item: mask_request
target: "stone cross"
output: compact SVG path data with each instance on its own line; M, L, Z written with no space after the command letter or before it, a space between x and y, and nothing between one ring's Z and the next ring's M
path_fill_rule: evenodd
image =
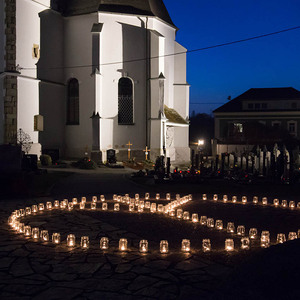
M128 160L130 160L131 152L131 146L134 145L130 143L130 140L128 144L126 144L128 147Z
M145 150L143 150L145 153L145 159L148 160L148 155L151 150L149 149L148 149L147 145Z

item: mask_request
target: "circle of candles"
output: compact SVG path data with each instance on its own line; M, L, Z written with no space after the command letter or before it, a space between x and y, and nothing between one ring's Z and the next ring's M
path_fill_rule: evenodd
M91 202L91 210L96 210L97 204L96 202Z
M171 197L170 193L167 193L166 196L166 200L170 201L169 200L171 199Z
M235 203L237 202L237 196L232 196L232 202Z
M109 239L106 237L102 237L100 240L100 249L103 250L107 250L109 247Z
M233 222L228 222L227 225L227 233L234 233L235 231L235 227Z
M80 202L79 206L80 210L84 210L85 208L85 202Z
M289 232L288 236L288 240L292 240L297 239L297 233L295 232Z
M40 235L41 240L44 241L49 241L49 235L48 230L41 230Z
M69 202L68 205L68 209L69 211L73 210L74 204L73 206L73 202Z
M177 218L179 219L183 218L183 210L181 209L177 209L176 214Z
M211 243L210 239L203 239L202 242L202 248L203 252L207 252L211 251Z
M290 201L289 204L289 208L294 209L296 207L295 202L296 201Z
M221 220L216 220L215 226L217 230L223 230L223 221Z
M257 237L258 233L257 229L255 228L250 228L249 231L249 238L251 239L255 239Z
M82 236L81 238L81 242L80 244L82 249L88 249L89 247L89 237L87 236Z
M92 198L92 202L97 202L97 196L93 196Z
M81 202L86 203L86 197L81 197Z
M59 208L60 204L59 205L59 200L55 200L54 202L54 206L55 208Z
M206 226L207 222L207 216L201 216L200 219L200 224L204 226Z
M268 204L268 200L267 197L263 197L262 200L262 205L267 205Z
M287 207L288 206L287 201L288 200L282 200L282 205L281 203L282 207Z
M31 211L33 212L31 213L37 213L38 212L38 208L37 205L32 205Z
M261 236L260 243L262 248L268 248L270 245L270 235L269 231L262 231Z
M72 198L72 201L73 205L77 205L78 201L77 198Z
M75 245L75 235L73 234L69 234L67 237L67 246L70 247L74 247Z
M232 239L226 239L225 242L225 250L230 252L231 251L235 250L234 249L234 240Z
M105 202L105 196L104 195L100 195L100 200L101 202Z
M256 204L258 203L258 198L259 197L255 196L253 198L253 203Z
M39 228L35 228L37 227L33 228L32 229L32 238L36 240L39 239Z
M162 254L167 253L168 253L169 249L168 242L167 240L161 240L160 243L160 251Z
M202 200L205 201L207 200L207 195L205 194L202 195Z
M241 225L240 224L237 228L237 235L243 236L245 233L245 226Z
M245 250L249 250L250 248L250 239L248 237L245 237L241 238L241 249Z
M286 242L286 237L284 233L281 233L277 234L277 244Z
M223 202L225 202L225 204L228 200L228 196L227 195L223 195Z
M52 202L47 202L46 205L47 210L52 210Z
M102 202L102 209L103 211L107 211L108 209L108 205L105 201L103 204Z
M141 253L145 253L148 252L148 241L146 240L140 240L139 245L139 250Z
M122 251L127 251L127 245L128 243L126 238L121 238L119 241L119 250Z
M214 228L214 219L212 218L207 218L207 227L210 228Z
M61 238L61 237L60 233L53 233L52 236L52 243L55 244L60 244Z
M188 211L184 211L183 214L183 220L189 220L190 219L190 215Z
M181 244L181 248L182 252L190 252L191 248L190 244L190 240L188 239L183 239Z
M24 235L28 237L31 236L31 226L30 225L26 225L24 228Z
M216 194L213 195L213 200L216 201L218 201L218 195Z
M114 211L120 211L120 204L119 203L115 203L114 206Z
M199 217L197 213L193 213L192 216L192 222L194 223L198 223L199 221Z
M135 206L131 204L129 206L129 211L132 212L134 211L134 208Z
M247 203L247 197L246 196L242 196L242 202L243 204Z

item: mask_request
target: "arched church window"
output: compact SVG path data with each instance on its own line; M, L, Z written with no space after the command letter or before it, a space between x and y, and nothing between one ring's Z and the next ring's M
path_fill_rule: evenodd
M131 79L124 77L123 77L119 80L118 87L118 124L123 125L132 125L133 123L133 85Z
M73 78L69 80L68 85L68 90L67 109L67 125L79 125L79 83L77 79Z

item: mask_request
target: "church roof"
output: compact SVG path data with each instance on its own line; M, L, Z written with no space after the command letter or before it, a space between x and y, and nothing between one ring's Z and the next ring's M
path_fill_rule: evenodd
M154 16L158 17L173 26L175 26L171 19L167 10L162 0L53 0L52 3L52 8L59 11L66 16L71 16L91 13L99 11L132 14L139 15Z
M168 121L172 123L183 124L188 124L188 122L174 109L170 108L166 105L164 105L164 112L165 116L168 120Z

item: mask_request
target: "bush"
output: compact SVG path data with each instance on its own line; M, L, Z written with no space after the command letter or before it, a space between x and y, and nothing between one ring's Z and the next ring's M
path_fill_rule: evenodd
M98 167L95 161L94 161L87 157L83 157L85 158L80 159L76 162L72 164L75 167L82 169L96 169Z
M43 154L43 155L40 156L41 165L44 166L51 166L52 164L52 160L51 156Z

